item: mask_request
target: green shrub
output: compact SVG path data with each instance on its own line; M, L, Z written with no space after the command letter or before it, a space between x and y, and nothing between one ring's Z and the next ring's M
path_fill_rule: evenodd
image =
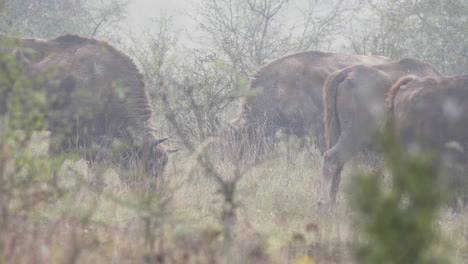
M364 236L357 249L356 256L358 263L397 263L401 264L434 263L448 263L442 256L437 256L433 251L435 245L440 238L434 228L434 224L439 208L446 202L444 189L438 178L436 156L429 154L409 154L405 152L391 139L387 138L384 143L385 156L391 177L390 187L385 188L382 182L382 171L373 175L359 174L353 183L352 192L352 203L357 212L356 220Z

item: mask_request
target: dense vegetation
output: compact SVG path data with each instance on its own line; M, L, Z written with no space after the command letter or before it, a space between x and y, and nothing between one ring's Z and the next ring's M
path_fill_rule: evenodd
M468 215L466 210L454 215L446 205L448 190L435 188L439 180L432 174L431 157L406 157L387 142L384 156L388 165L376 171L361 160L356 160L358 170L345 170L344 181L351 182L347 192L339 197L339 204L332 212L320 213L316 207L321 164L321 157L313 147L299 148L301 139L293 138L284 141L254 165L235 159L221 161L213 156L211 133L236 113L240 95L245 95L249 76L255 68L270 60L292 52L308 49L386 56L393 58L414 57L430 63L445 75L468 74L468 2L460 0L425 1L413 0L332 0L297 1L285 0L211 0L195 1L189 11L196 30L190 34L178 31L173 27L174 18L156 13L154 23L143 33L125 29L128 1L122 0L60 0L1 0L0 33L25 37L52 38L66 32L86 35L108 40L131 56L140 68L151 94L156 114L154 122L160 135L170 135L170 145L180 150L172 155L164 177L158 180L157 189L131 188L119 179L120 170L114 167L90 169L82 159L74 155L48 156L48 133L40 130L44 128L44 95L33 91L31 87L36 80L27 79L15 53L0 51L0 263L339 263L464 263L468 258ZM1 43L11 47L15 43Z

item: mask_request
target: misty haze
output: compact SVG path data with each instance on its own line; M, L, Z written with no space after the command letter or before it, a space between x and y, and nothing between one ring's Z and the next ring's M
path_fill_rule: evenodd
M0 0L0 263L282 263L303 264L336 263L468 263L468 1L459 0Z

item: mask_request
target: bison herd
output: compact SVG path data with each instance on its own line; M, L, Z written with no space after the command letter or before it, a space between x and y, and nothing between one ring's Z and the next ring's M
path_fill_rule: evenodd
M285 56L270 62L256 70L248 84L249 95L243 96L237 117L220 129L217 135L257 149L260 154L275 142L275 134L280 130L290 135L313 137L323 156L323 164L319 204L327 206L335 203L340 180L340 174L345 163L362 150L376 147L378 135L390 131L405 150L412 151L417 148L443 153L448 144L457 145L458 161L463 167L467 163L468 123L468 76L443 76L432 66L419 60L407 58L397 61L381 56L370 56L314 51L306 51ZM150 122L154 113L145 83L135 64L129 57L108 43L96 39L67 34L51 40L17 39L0 35L2 46L0 51L14 53L20 66L28 77L35 80L33 89L46 93L46 117L48 128L52 133L51 150L55 152L79 148L87 149L86 156L89 161L105 160L110 149L117 142L121 142L121 157L133 156L144 172L156 177L162 173L167 162L169 150L162 143L166 138L158 138ZM55 73L50 78L42 79L37 77L51 72Z

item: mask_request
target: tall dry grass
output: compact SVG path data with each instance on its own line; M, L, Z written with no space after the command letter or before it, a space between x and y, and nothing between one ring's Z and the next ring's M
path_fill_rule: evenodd
M157 190L148 190L144 188L129 188L127 184L119 179L119 173L126 173L110 167L102 175L102 187L97 189L90 184L94 171L82 160L66 159L58 173L57 185L63 194L52 199L39 199L37 204L9 215L2 214L3 220L9 223L0 234L3 245L2 259L4 263L242 263L353 263L353 247L360 239L351 220L353 213L347 202L347 186L352 179L350 166L344 172L344 187L339 196L337 208L330 213L320 214L316 209L321 163L319 153L299 152L292 163L287 161L283 150L278 148L264 157L265 161L248 169L238 181L233 196L235 207L235 218L230 227L230 245L226 252L225 195L218 180L207 175L205 170L187 150L183 150L171 157L166 173ZM439 249L449 249L453 263L465 263L468 257L468 212L453 215L448 207L440 213L435 226L444 235ZM29 149L38 158L47 159L46 139L34 137L34 141ZM229 162L213 163L218 172L228 179L235 169ZM357 165L361 169L370 170L358 160Z

